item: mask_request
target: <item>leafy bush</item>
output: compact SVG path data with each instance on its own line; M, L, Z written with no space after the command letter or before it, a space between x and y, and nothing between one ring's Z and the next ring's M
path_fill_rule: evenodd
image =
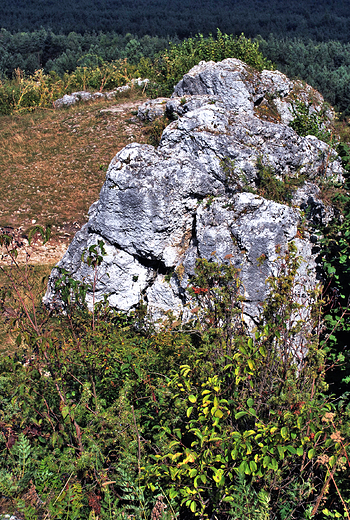
M321 235L319 253L323 265L326 291L327 307L324 317L326 328L323 335L325 349L333 367L328 371L327 380L331 385L332 391L347 400L349 394L350 372L350 357L348 349L348 340L350 329L350 312L349 308L350 296L349 288L350 266L350 248L349 244L350 230L350 199L349 195L350 167L350 153L349 144L333 137L330 132L325 129L325 114L310 113L310 107L299 102L294 108L295 118L290 124L299 135L313 135L335 147L341 159L344 170L345 184L338 183L331 179L321 179L321 186L328 188L330 196L326 203L331 203L336 210L334 218L315 232Z
M305 319L300 312L303 305L296 300L295 276L299 265L293 246L280 259L278 273L270 278L271 294L265 303L261 322L253 336L239 322L244 304L239 296L240 291L235 269L229 265L225 267L199 260L192 290L199 304L199 328L202 332L202 344L193 363L184 364L170 381L172 405L179 418L175 427L170 428L167 422L161 425L163 449L154 457L157 465L151 467L146 477L152 483L157 477L169 482L162 487L169 490L169 497L178 499L183 506L202 517L210 517L215 513L220 518L229 517L242 501L242 477L247 478L248 495L255 496L256 510L247 505L245 515L250 518L284 518L282 510L295 519L306 513L311 504L309 499L310 489L306 482L321 492L317 475L323 473L319 462L333 456L331 464L336 464L344 448L338 444L335 453L333 440L334 424L324 419L334 415L332 402L325 397L324 369L324 352L318 346L318 330L312 325L318 323L318 313ZM235 315L238 319L231 340L227 341L227 325ZM299 486L299 495L286 503L286 494ZM227 314L220 313L222 303Z
M9 114L14 112L19 113L23 111L32 110L38 107L43 107L52 106L53 101L61 95L64 90L63 81L54 75L45 75L42 70L36 71L34 75L27 77L18 69L15 77L12 81L6 80L0 82L0 113L5 114Z
M349 395L350 371L350 357L348 349L348 338L350 330L350 312L349 308L350 296L349 288L350 266L350 247L349 243L350 231L350 204L349 189L350 161L349 146L345 143L339 143L338 148L345 170L345 185L338 188L333 197L332 203L340 210L331 221L322 230L321 246L320 255L323 261L325 271L327 278L328 311L325 316L327 327L327 333L325 337L327 341L326 349L334 364L328 375L329 381L332 385L332 391L340 395Z
M229 255L221 266L213 260L198 260L195 275L188 289L192 297L192 322L183 327L170 316L162 328L155 331L145 321L142 312L127 316L119 314L98 303L91 314L85 306L69 298L70 312L51 314L42 309L40 327L35 325L31 308L9 325L13 328L32 326L32 333L21 337L26 350L0 360L0 492L6 500L7 511L21 511L26 519L45 517L82 519L124 517L147 518L162 514L166 517L239 518L242 512L250 519L310 518L311 513L343 511L349 502L348 483L349 410L337 405L326 395L325 370L325 352L319 345L319 318L322 307L317 291L310 295L316 304L308 311L298 300L299 289L295 278L300 262L292 244L276 261L276 274L269 279L271 290L254 333L248 330L242 318L244 299L238 270L231 265ZM95 244L84 255L97 276L104 244ZM72 286L67 273L62 288ZM8 247L15 251L16 245L7 239Z
M139 65L139 69L142 76L148 77L158 84L157 91L157 95L171 95L176 84L182 77L186 73L194 66L203 60L208 61L212 60L216 62L224 60L226 58L236 58L242 60L250 66L260 71L266 68L272 68L272 63L264 58L260 52L258 44L247 38L243 35L236 37L222 33L218 29L216 39L212 35L206 38L200 34L192 38L189 38L178 44L170 44L170 47L156 56L153 63L148 59L141 59Z

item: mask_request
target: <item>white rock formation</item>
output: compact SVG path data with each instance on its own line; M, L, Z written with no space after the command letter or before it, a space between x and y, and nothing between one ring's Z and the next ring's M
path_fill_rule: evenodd
M143 80L140 78L136 78L138 79L133 79L127 84L116 88L112 91L106 92L96 92L92 93L88 91L80 91L74 92L70 94L66 94L61 98L58 99L53 102L54 109L59 109L71 106L79 102L83 102L92 101L99 99L114 99L118 93L124 92L130 90L133 86L146 87L149 82L148 78Z
M181 315L188 300L186 288L193 273L196 257L215 258L224 263L226 255L232 255L230 261L240 269L245 291L247 316L254 319L259 313L259 304L267 295L266 278L273 272L277 245L284 247L294 239L305 261L301 266L299 276L305 288L315 286L316 276L313 243L307 238L301 239L297 229L300 219L300 206L319 222L325 215L324 205L318 199L317 181L323 176L341 178L342 171L340 159L325 143L311 136L301 137L287 125L292 116L291 105L296 99L314 103L313 110L320 110L323 101L322 96L311 88L292 81L279 72L264 71L260 74L237 59L227 59L220 63L202 62L185 75L175 88L173 96L165 104L163 99L140 108L140 115L166 112L174 120L165 129L158 147L133 143L125 147L112 160L98 201L91 206L89 222L78 232L65 255L52 272L44 301L48 305L59 303L54 284L62 268L70 272L75 279L92 281L92 271L81 259L83 251L100 240L105 241L107 254L99 268L95 299L99 300L106 294L111 305L126 312L138 305L141 296L148 305L149 312L158 319L167 309ZM295 193L294 205L272 202L252 192L259 186L261 165L265 165L281 180L303 176L308 182ZM260 266L257 259L265 254L266 261ZM175 272L168 283L165 277L171 272ZM307 298L305 291L300 298Z

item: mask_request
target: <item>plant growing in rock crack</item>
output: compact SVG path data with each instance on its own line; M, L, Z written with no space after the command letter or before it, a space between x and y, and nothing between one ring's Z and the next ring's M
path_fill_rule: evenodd
M162 118L157 118L153 121L147 124L145 128L146 134L148 137L147 143L152 145L156 147L159 145L163 131L167 127L170 121L165 114Z
M278 178L273 168L269 165L264 163L261 155L257 160L258 179L257 180L257 193L261 196L265 198L276 202L289 204L291 201L295 190L304 183L305 178L302 174L295 177L284 177L282 180Z
M236 168L234 160L227 157L220 162L220 166L221 166L226 176L226 181L229 189L236 191L243 191L252 193L256 193L256 188L252 187L244 173Z
M300 136L312 135L325 142L328 144L332 144L333 136L331 132L326 128L327 118L325 112L325 108L320 112L312 111L312 103L307 104L299 101L292 104L292 113L294 117L289 126L295 130Z

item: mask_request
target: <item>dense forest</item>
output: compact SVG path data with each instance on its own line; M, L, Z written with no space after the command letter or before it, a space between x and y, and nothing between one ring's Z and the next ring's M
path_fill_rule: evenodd
M205 0L199 3L193 0L156 1L134 0L77 0L73 1L21 0L3 0L1 7L0 26L10 31L31 31L42 28L50 28L57 33L96 31L123 33L129 32L141 36L146 35L166 37L175 35L182 39L200 32L207 35L211 32L215 32L218 27L224 32L236 34L245 33L249 38L261 34L265 39L271 32L280 37L304 37L324 41L335 39L345 42L349 41L350 27L350 16L347 3L338 1L292 0L288 3L280 0L253 0L249 2L242 0Z
M115 33L92 33L79 34L73 31L67 35L57 34L43 29L29 33L22 32L12 34L3 28L0 33L0 72L5 77L10 77L15 69L19 68L29 74L33 74L36 70L43 68L47 73L52 70L61 75L75 70L77 66L92 66L98 64L98 57L109 62L115 60L127 58L131 64L136 64L142 56L153 58L155 54L166 48L169 42L166 38L152 37L147 35L140 38L129 33L123 36Z
M79 34L73 31L67 35L54 33L50 30L41 29L36 31L12 33L3 28L0 33L0 75L4 78L11 78L16 69L20 69L27 74L34 74L36 70L43 69L45 73L56 72L59 76L72 72L78 67L95 67L102 62L111 62L117 60L127 59L129 64L137 66L142 57L153 59L169 47L169 40L163 37L145 35L141 37L128 33L124 35L114 33L89 33ZM270 34L266 40L260 36L256 38L261 51L266 58L274 63L275 67L293 78L297 77L307 82L320 91L328 102L344 115L350 115L350 44L337 41L320 42L298 38L280 38ZM174 44L179 44L179 39L175 37L170 41Z

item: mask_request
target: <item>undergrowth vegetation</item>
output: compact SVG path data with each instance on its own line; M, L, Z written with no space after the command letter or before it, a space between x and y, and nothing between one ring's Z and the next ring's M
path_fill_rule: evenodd
M350 359L348 346L350 327L350 293L349 289L350 269L350 153L350 145L348 127L338 125L336 129L341 131L333 133L325 128L325 114L312 113L307 105L297 103L294 108L295 119L289 124L300 136L313 135L322 140L333 147L341 158L344 171L344 182L320 177L318 181L321 191L326 203L332 205L335 209L334 218L322 226L313 230L320 235L318 252L324 268L326 280L325 288L328 301L328 306L325 311L324 317L328 332L324 345L330 364L326 379L330 383L332 389L345 399L349 398L350 370Z
M323 230L323 236L320 242L321 244L320 254L329 279L328 292L332 302L325 317L328 328L331 332L328 339L327 351L334 364L333 368L328 375L329 381L338 387L340 395L344 392L348 398L350 394L350 359L348 346L349 342L350 322L350 292L349 288L350 266L350 166L350 149L349 144L339 143L337 148L342 160L345 171L345 185L338 188L333 195L332 200L334 205L340 212Z
M0 483L1 505L4 512L14 512L26 519L49 518L61 519L164 518L219 518L280 519L345 518L350 506L349 479L349 408L344 397L337 402L329 392L326 380L328 346L320 344L324 298L318 287L309 295L310 307L300 300L300 290L296 275L300 262L293 242L286 251L278 251L275 274L268 279L271 290L253 335L243 321L244 301L239 273L227 257L225 265L205 260L197 260L196 273L188 288L192 301L192 320L184 326L170 314L160 328L148 320L143 306L128 316L114 312L106 302L96 304L90 313L86 304L87 283L92 290L104 252L103 242L90 247L83 257L94 273L91 279L79 284L64 272L57 286L65 312L50 311L38 305L25 268L16 262L18 247L9 234L1 236L1 242L13 260L12 267L2 270L8 281L2 299L9 330L15 336L18 347L17 354L0 359ZM40 232L46 241L49 235L37 226L32 233ZM19 286L26 288L26 298L21 297Z
M59 76L56 72L46 73L42 70L38 70L32 75L25 76L21 70L17 69L12 80L3 79L0 83L0 114L18 113L36 108L52 108L53 101L74 91L88 90L99 91L111 90L115 88L126 84L132 79L140 76L151 80L150 93L155 97L159 95L171 95L174 86L189 69L203 60L211 60L218 61L230 57L241 59L256 69L271 68L271 62L265 59L259 51L258 43L252 41L243 35L236 37L222 33L218 30L216 39L212 36L205 38L201 35L188 39L181 43L171 44L169 48L157 54L154 59L141 57L138 63L125 59L108 62L97 56L91 61L91 65L78 66L73 72Z

